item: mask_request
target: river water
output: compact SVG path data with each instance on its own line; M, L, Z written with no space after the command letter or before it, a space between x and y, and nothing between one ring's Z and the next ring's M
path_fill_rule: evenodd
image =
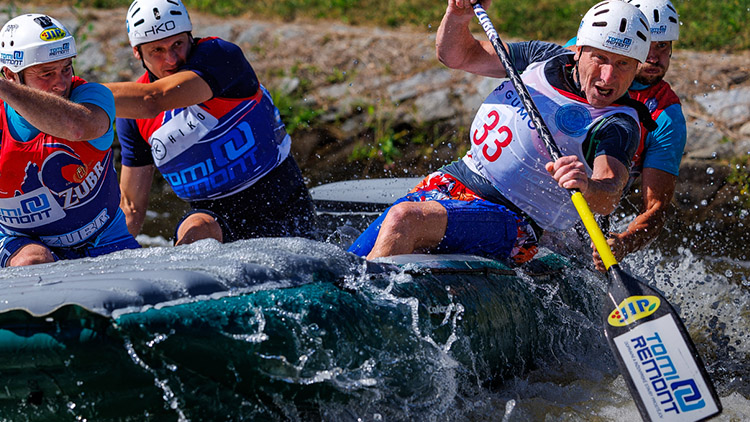
M525 309L527 319L555 319L554 325L537 327L553 344L543 345L500 378L491 378L483 369L483 354L470 355L466 360L465 345L473 327L461 327L461 320L470 321L469 310L456 303L444 313L449 333L427 332L416 311L420 297L395 297L390 289L408 282L409 276L401 271L386 275L381 284L373 287L361 272L362 266L343 249L372 216L327 216L327 230L320 242L277 239L227 245L206 242L179 248L170 247L164 237L169 228L138 237L151 248L76 262L55 263L43 269L16 269L0 278L34 276L46 272L86 272L92 267L135 270L162 266L167 269L200 268L230 278L246 277L246 271L232 272L236 262L250 262L283 280L307 279L320 270L314 263L324 259L330 273L352 273L347 286L358 302L318 321L307 321L314 312L313 302L295 302L298 311L281 313L281 319L295 324L295 335L286 340L305 352L293 360L279 351L276 356L262 355L262 360L277 362L274 370L290 371L281 384L286 394L268 393L274 409L257 410L260 393L248 393L240 379L269 377L269 369L241 371L233 366L232 396L209 391L199 406L211 408L212 419L220 420L437 421L603 421L639 420L638 412L605 342L599 317L575 310L576 306L561 300L562 291L547 285L546 299L534 309ZM750 421L750 303L750 264L741 245L732 245L723 250L710 247L711 240L725 235L706 236L698 227L673 223L657 243L620 263L625 270L652 283L679 311L715 383L725 410L718 421ZM196 391L180 375L200 372L174 361L164 362L160 373L158 363L143 363L143 349L155 348L166 334L148 334L140 346L134 338L126 352L154 378L148 384L162 387L161 405L141 411L134 417L123 410L124 420L202 420L183 399ZM589 267L587 252L572 232L545 242L548 247L567 254L574 265L565 270L565 277L576 281L594 299L604 291L605 279ZM97 407L83 396L69 399L58 420L122 420L91 411ZM45 410L20 402L10 415L0 415L0 421L49 420ZM266 321L253 317L247 323L253 332L244 334L243 343L273 343L276 339L263 337ZM270 285L268 296L254 303L268 318L285 303ZM331 310L351 296L336 290L311 290L305 293L322 299ZM169 210L151 213L149 218L162 225L177 218ZM341 330L333 341L324 332ZM518 277L533 285L534 281L518 271ZM495 311L503 315L503 301ZM522 345L530 339L511 340Z

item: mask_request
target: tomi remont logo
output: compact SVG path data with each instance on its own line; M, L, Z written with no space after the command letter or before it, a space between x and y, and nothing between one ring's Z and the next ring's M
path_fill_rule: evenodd
M67 41L61 45L61 46L53 48L51 48L49 53L49 57L53 57L63 55L69 54L70 50L70 45Z
M607 322L611 325L617 327L622 327L653 314L660 307L660 299L655 296L631 296L622 301L615 310L608 315Z
M23 51L15 51L12 53L0 53L0 63L7 65L15 66L19 66L23 64L24 55Z
M633 44L633 39L628 37L620 37L617 33L611 32L607 37L604 43L604 46L615 50L621 50L626 52L630 50Z

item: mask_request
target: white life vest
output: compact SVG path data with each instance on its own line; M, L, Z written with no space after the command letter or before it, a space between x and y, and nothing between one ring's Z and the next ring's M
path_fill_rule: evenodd
M566 189L561 188L544 167L551 159L528 114L510 81L505 81L491 93L479 109L472 124L470 133L471 149L463 159L470 169L480 174L491 182L500 193L526 213L541 227L546 230L561 231L573 226L579 218ZM606 117L616 113L626 113L638 121L635 110L626 106L610 106L602 108L595 108L588 104L562 94L550 84L544 73L546 61L532 64L525 72L522 78L563 156L576 155L585 164L582 146L590 129ZM586 164L586 171L590 177L593 170Z

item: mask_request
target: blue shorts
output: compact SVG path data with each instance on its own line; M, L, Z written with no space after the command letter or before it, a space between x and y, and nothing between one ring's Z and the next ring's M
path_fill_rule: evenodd
M55 260L66 259L76 259L86 257L94 257L125 249L135 249L141 247L132 235L128 232L124 213L118 208L115 218L96 238L84 244L68 248L53 248L46 245L37 239L30 237L0 234L0 267L6 267L9 259L14 253L24 246L30 244L38 244L49 248Z
M440 253L465 253L505 260L512 257L518 262L524 262L532 257L536 250L536 237L529 222L507 207L480 198L452 176L439 172L430 175L411 192L398 200L374 221L359 237L348 250L360 256L366 256L373 248L384 219L391 207L405 201L417 202L426 201L438 201L447 211L447 225L445 235L434 251Z

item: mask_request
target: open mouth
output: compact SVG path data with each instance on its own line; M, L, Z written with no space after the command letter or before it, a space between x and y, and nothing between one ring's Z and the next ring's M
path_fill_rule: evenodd
M606 89L596 86L595 87L596 91L600 96L604 96L605 97L611 95L613 91L613 89Z

